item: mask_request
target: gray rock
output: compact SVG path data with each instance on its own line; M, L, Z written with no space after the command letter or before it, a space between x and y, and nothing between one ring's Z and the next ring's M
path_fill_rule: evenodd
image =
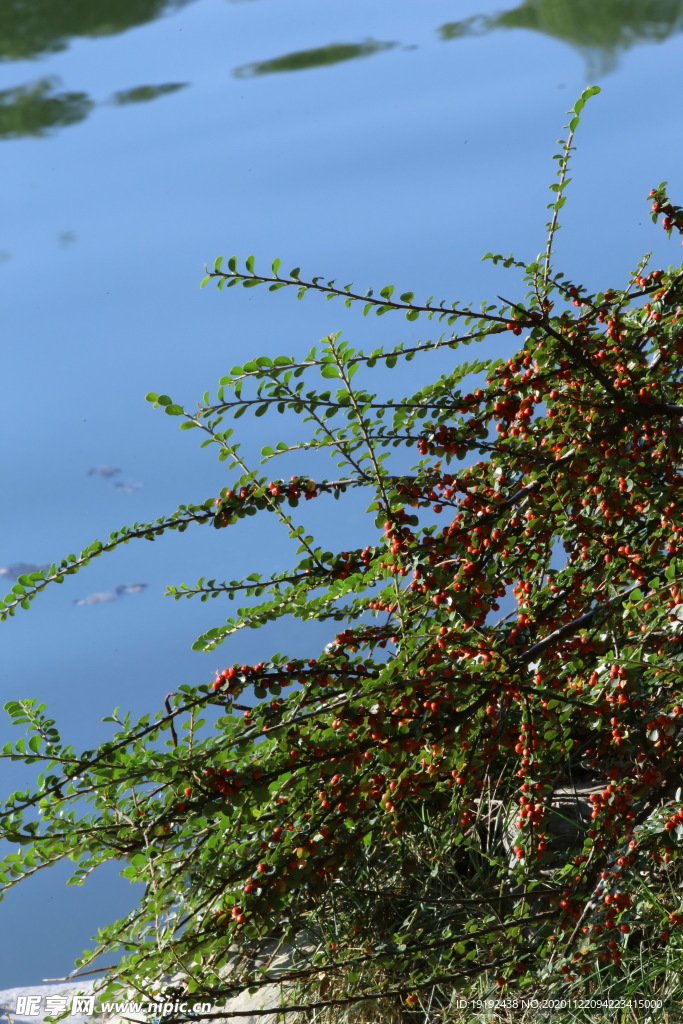
M85 979L79 983L75 980L65 982L43 983L33 986L12 988L0 991L0 1024L45 1024L47 1016L57 1015L73 1005L72 1001L75 996L93 999L94 981ZM223 1005L212 1007L213 1012L226 1011L225 1024L230 1021L242 1024L276 1024L276 1015L252 1015L249 1011L276 1007L280 1000L280 986L270 985L251 996L246 991L226 1000ZM65 1020L65 1024L98 1024L102 1020L117 1021L121 1019L120 1014L103 1015L99 999L95 996L91 1012L72 1012ZM139 1019L147 1024L158 1011L153 1011L151 1015L145 1012L139 1014ZM135 1012L127 1011L126 1016L135 1017ZM231 1017L230 1013L239 1013L240 1017Z
M44 1024L46 1016L60 1013L67 1006L72 1005L73 996L82 994L86 997L91 996L94 982L88 978L80 982L74 980L65 982L43 983L32 986L13 988L0 991L0 1024ZM76 1012L68 1017L69 1024L93 1024L94 1017L85 1012ZM27 1012L38 1008L38 1014Z
M580 783L570 784L556 788L549 799L543 801L548 808L543 822L534 827L536 832L543 832L546 837L549 866L559 858L561 863L571 852L578 853L582 847L587 831L590 827L592 808L591 795L602 790L606 783L596 778L591 778ZM515 824L520 808L516 805L507 812L503 840L506 853L510 855L511 866L517 862L513 849L520 834ZM521 835L528 834L525 828Z
M138 1004L139 1009L128 1008L119 1012L104 1011L100 1000L94 992L95 985L101 986L103 979L84 978L80 982L76 979L62 982L43 983L33 986L6 989L0 992L0 1024L44 1024L47 1016L57 1015L72 1004L73 997L80 995L93 1000L92 1010L86 1005L85 1012L78 1009L65 1019L65 1024L96 1024L122 1021L122 1015L131 1020L136 1019L146 1024L163 1016L161 1002L156 1007L141 1005L138 995L131 995L131 1002ZM282 993L286 986L273 983L258 989L252 996L246 990L227 999L219 1005L209 1007L211 1012L220 1013L225 1012L225 1017L215 1018L210 1024L288 1024L287 1017L252 1012L276 1007L281 1003ZM269 977L276 977L290 968L292 959L290 950L283 950L277 943L265 942L252 961L254 966L267 969ZM180 977L168 978L168 989L180 988ZM191 1004L202 1000L186 997L185 1001ZM123 1003L126 997L122 997L115 1002ZM234 960L229 966L234 967Z

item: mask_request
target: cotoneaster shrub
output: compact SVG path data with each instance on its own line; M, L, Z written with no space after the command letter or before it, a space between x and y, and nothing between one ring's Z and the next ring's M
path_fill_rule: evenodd
M275 515L298 544L298 560L286 573L168 587L174 597L249 599L247 606L197 640L196 650L223 649L224 667L202 686L179 685L156 716L134 724L115 716L111 741L82 753L63 747L43 705L14 699L5 708L31 737L5 747L1 756L37 764L42 772L34 789L8 797L0 815L2 835L17 845L1 866L5 890L43 865L70 857L77 881L107 859L121 862L124 876L147 885L136 913L102 929L82 969L103 951L123 946L128 955L106 978L106 991L168 992L221 1004L231 994L280 980L288 1020L459 1021L457 997L666 997L675 989L683 960L681 839L683 835L683 654L682 269L648 269L644 260L622 287L592 293L553 270L552 248L578 116L593 87L577 102L559 160L545 254L523 268L529 292L520 301L474 311L383 289L363 295L319 278L257 273L253 259L217 261L202 283L313 290L371 311L439 321L449 329L437 340L363 354L332 334L303 359L259 357L233 369L193 413L161 394L147 398L211 445L233 476L219 495L91 544L82 555L20 578L3 605L5 615L117 545L202 523L237 536L243 517ZM413 394L385 402L352 378L386 377L394 365L508 332L520 339L514 357L464 362ZM329 623L329 643L308 661L263 650L257 664L232 664L227 641L237 629L261 627L283 616ZM358 490L367 502L363 543L353 550L327 551L296 520L301 503L341 501ZM249 413L299 415L303 424L299 444L272 441L256 466L247 464L227 422ZM670 234L683 232L683 211L669 202L663 184L649 195L653 218ZM269 470L283 453L297 453L301 470L287 480ZM334 457L332 476L306 473L310 453ZM278 970L263 953L288 952ZM476 373L482 383L469 392L462 383Z

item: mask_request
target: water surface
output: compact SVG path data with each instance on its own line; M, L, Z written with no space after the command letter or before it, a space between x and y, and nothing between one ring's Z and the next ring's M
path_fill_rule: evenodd
M148 391L164 392L190 407L234 365L253 355L301 354L336 329L359 348L433 336L434 325L386 317L364 319L341 304L254 289L198 290L204 264L218 255L257 253L257 267L277 256L307 274L467 302L520 294L516 278L479 261L487 250L532 259L542 248L555 149L570 107L585 86L597 80L604 91L585 111L557 251L565 272L593 286L619 285L644 250L654 249L656 263L677 262L681 255L651 223L644 198L651 187L668 178L672 198L683 196L681 96L683 2L530 0L514 5L436 0L430 5L266 0L162 2L158 0L5 0L0 9L0 154L3 176L0 259L4 346L2 382L4 495L0 566L49 563L131 521L148 521L188 501L202 501L229 481L224 470L193 436L143 400ZM226 605L164 599L165 585L286 568L295 551L274 523L249 521L236 532L195 529L148 544L132 544L98 560L3 626L2 701L30 696L46 700L67 741L84 748L108 734L100 719L117 704L138 714L157 709L169 689L211 679L214 668L280 651L310 655L331 638L324 622L299 631L277 623L262 636L239 634L211 655L190 652L196 636L232 613ZM3 902L0 989L65 975L96 927L132 907L135 891L110 867L81 889L65 888L65 870L43 871ZM360 500L347 513L329 503L317 516L323 542L341 547L367 542ZM383 386L401 395L447 368L459 355L445 352L433 361L396 369ZM244 417L239 428L253 453L294 429L291 424ZM3 789L15 788L24 775L3 762ZM304 462L287 465L287 473L309 471Z

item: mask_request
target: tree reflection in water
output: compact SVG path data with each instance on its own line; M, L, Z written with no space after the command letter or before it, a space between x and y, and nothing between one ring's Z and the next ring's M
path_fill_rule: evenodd
M78 0L1 0L0 5L0 61L28 60L66 50L73 39L106 37L121 33L177 11L195 0L118 0L106 3ZM43 77L37 80L0 91L0 139L11 139L47 136L56 129L84 121L96 103L84 92L59 92L59 79L52 77ZM184 83L166 83L159 85L140 85L115 94L111 101L118 105L153 99L182 88Z
M640 43L657 43L665 41L683 29L683 0L594 0L525 0L519 6L492 16L480 15L443 25L440 30L440 37L445 40L483 35L498 29L519 28L539 32L567 43L580 52L586 60L588 77L595 77L614 71L623 52Z
M0 6L0 60L25 60L66 49L73 38L84 37L95 38L117 34L175 12L194 0L117 0L104 3L86 0L3 0Z
M394 47L397 43L368 40L362 43L335 43L312 49L297 51L271 59L244 65L235 69L234 74L238 77L250 77L271 73L296 71L327 66L350 60L375 54Z

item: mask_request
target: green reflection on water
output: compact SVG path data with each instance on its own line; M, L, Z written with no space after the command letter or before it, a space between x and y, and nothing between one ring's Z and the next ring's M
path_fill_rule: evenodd
M234 74L238 77L249 77L271 73L296 71L336 64L345 61L374 54L395 47L397 43L369 40L363 43L333 43L322 47L294 52L268 60L247 64L235 69Z
M0 60L22 60L65 49L72 38L106 36L122 32L178 10L194 0L0 0Z
M125 105L133 103L147 102L161 96L175 92L186 87L190 83L167 83L158 85L144 85L114 93L110 101L116 105Z
M96 104L84 92L58 92L59 79L55 77L46 77L32 83L0 91L0 139L36 138L46 136L58 128L74 124L85 119ZM189 83L165 83L157 85L143 85L115 93L109 101L115 105L125 105L149 101L184 88Z
M83 92L54 92L58 80L54 78L43 78L31 84L0 91L0 138L10 139L25 137L39 137L45 135L52 129L76 123L84 119L93 107L93 101Z
M0 0L0 61L25 60L64 50L75 37L95 38L114 35L142 25L178 10L195 0ZM96 104L85 92L58 92L59 80L53 77L44 77L0 92L0 139L37 138L51 134L54 130L84 120ZM143 85L115 93L110 101L117 105L144 102L183 88L188 83L167 83L158 85Z
M589 75L607 74L616 68L620 53L639 43L663 42L683 29L683 0L525 0L520 6L493 16L477 16L444 25L439 29L442 40L482 35L500 28L522 28L542 33L567 43L581 52L587 62Z

